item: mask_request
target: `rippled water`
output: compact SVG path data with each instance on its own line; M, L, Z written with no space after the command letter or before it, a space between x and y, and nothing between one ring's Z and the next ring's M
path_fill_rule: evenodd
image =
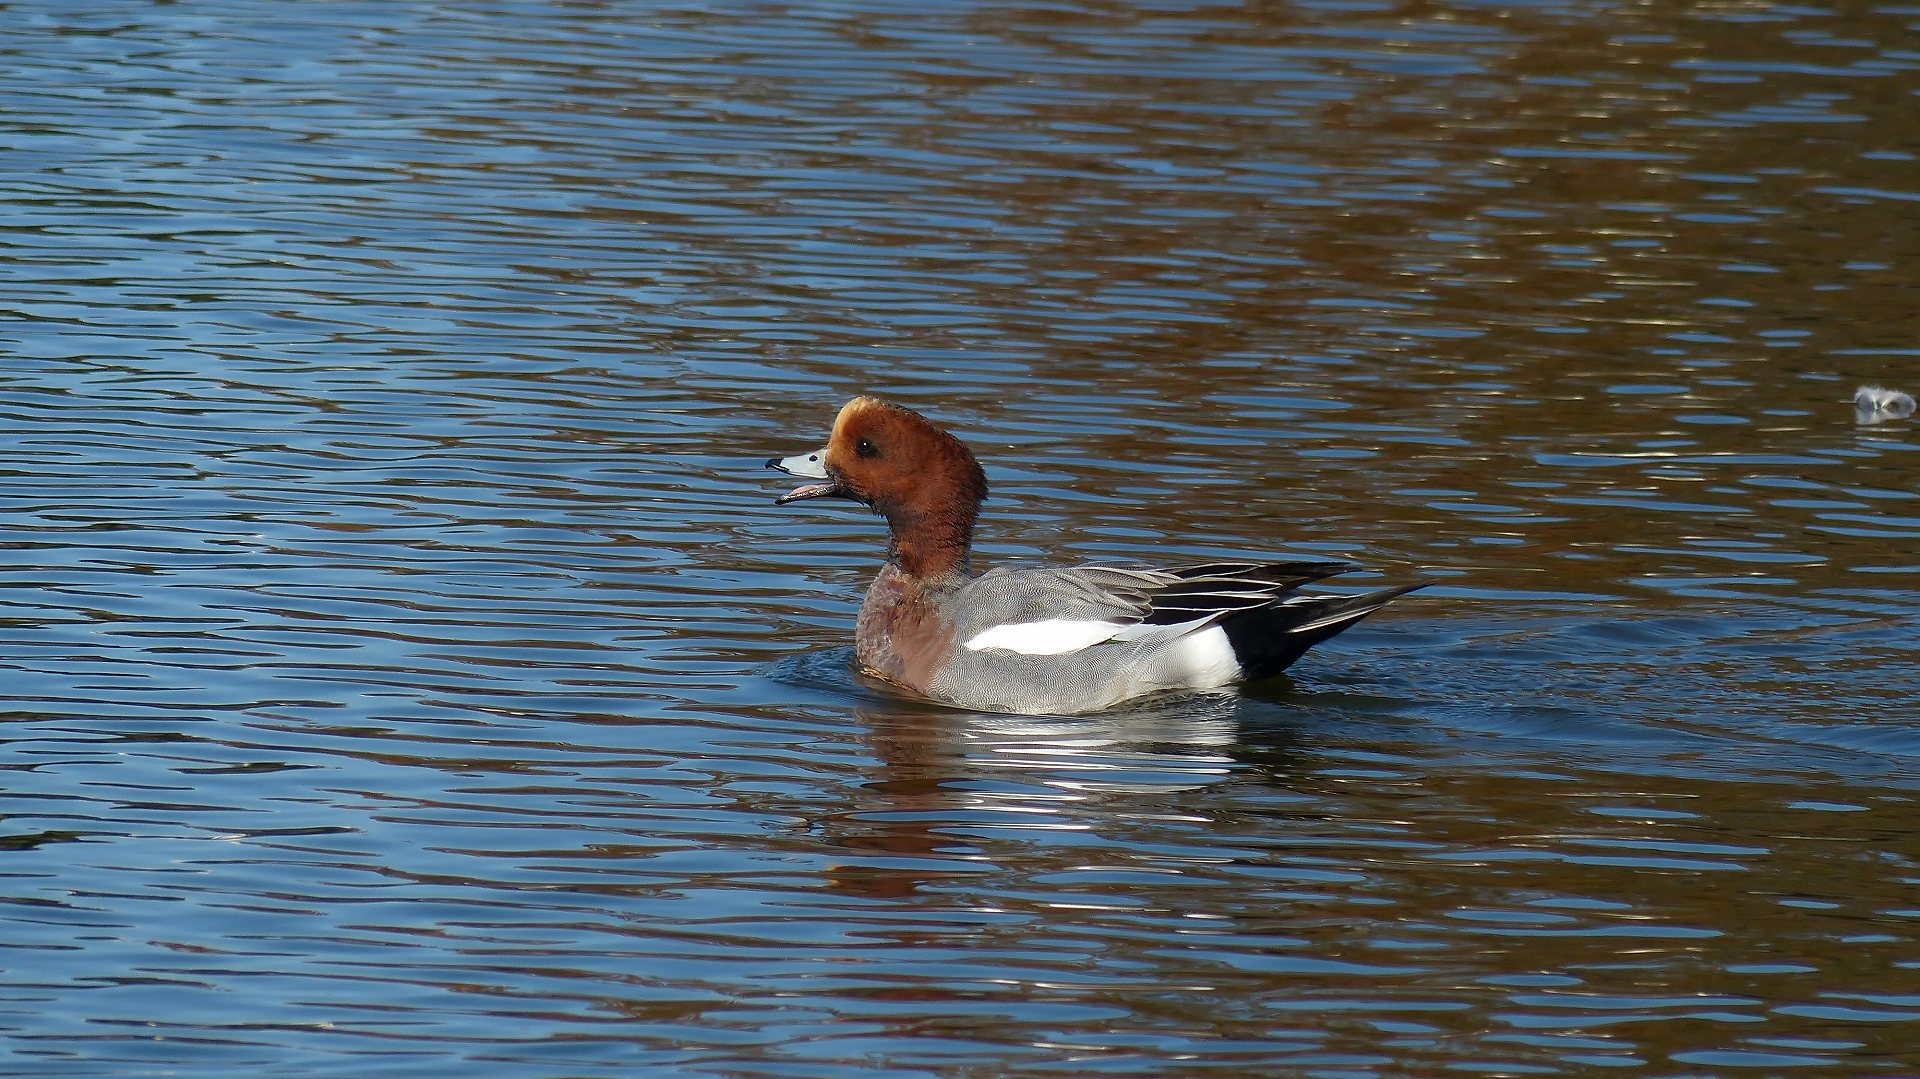
M1920 388L1920 6L1536 2L767 4L100 2L3 4L0 506L0 1072L10 1075L926 1075L1898 1072L1920 1069L1919 421L1853 422L1856 384ZM879 525L852 507L770 505L785 487L758 462L817 444L840 400L867 390L920 408L969 437L989 468L986 558L1346 557L1433 587L1310 656L1282 683L1076 720L970 715L887 699L846 673L853 610L879 555Z

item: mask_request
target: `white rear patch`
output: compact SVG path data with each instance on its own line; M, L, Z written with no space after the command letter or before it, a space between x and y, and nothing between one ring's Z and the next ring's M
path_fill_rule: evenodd
M992 627L965 641L963 646L970 650L1002 649L1028 655L1057 655L1079 651L1110 639L1123 627L1118 623L1090 620L1049 619L1035 622L1006 624Z
M1172 684L1195 688L1208 688L1226 685L1241 679L1243 672L1224 629L1216 625L1178 639L1171 650L1181 668L1177 672L1181 677Z

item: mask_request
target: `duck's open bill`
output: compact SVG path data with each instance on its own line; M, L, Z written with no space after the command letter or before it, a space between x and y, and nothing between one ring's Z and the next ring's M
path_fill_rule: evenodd
M890 535L886 562L864 598L856 629L856 657L864 670L920 696L975 710L1055 714L1084 713L1152 693L1213 688L1277 674L1310 647L1345 630L1419 584L1359 595L1312 593L1301 588L1352 567L1328 562L1219 562L1161 569L1107 566L997 570L977 576L969 563L972 531L987 490L984 474L965 444L912 411L863 396L841 409L827 447L817 452L768 461L770 467L814 481L776 500L782 504L834 495L862 502L887 519Z
M781 458L772 458L767 461L767 466L802 478L829 480L827 483L804 485L776 499L776 505L784 505L803 500L839 495L844 493L839 484L832 480L824 465L827 447L810 453Z

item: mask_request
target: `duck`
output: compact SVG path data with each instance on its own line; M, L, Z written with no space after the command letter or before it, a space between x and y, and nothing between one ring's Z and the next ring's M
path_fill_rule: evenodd
M768 467L808 481L774 500L780 506L818 499L851 499L886 520L886 559L865 594L855 625L855 662L862 673L918 698L969 711L1078 716L1154 695L1213 690L1276 676L1315 645L1351 627L1425 581L1357 595L1302 592L1301 587L1356 568L1349 563L1324 561L1212 561L1165 568L1096 564L1061 567L1002 567L976 573L972 557L973 535L988 488L984 469L963 441L911 409L870 396L857 396L840 408L825 447L765 462Z

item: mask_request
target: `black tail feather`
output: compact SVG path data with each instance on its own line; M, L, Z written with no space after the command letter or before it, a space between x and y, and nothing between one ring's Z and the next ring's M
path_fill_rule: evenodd
M1220 622L1248 681L1277 675L1315 645L1347 629L1400 596L1426 586L1426 582L1354 596L1328 596L1303 602L1299 599L1231 613Z

